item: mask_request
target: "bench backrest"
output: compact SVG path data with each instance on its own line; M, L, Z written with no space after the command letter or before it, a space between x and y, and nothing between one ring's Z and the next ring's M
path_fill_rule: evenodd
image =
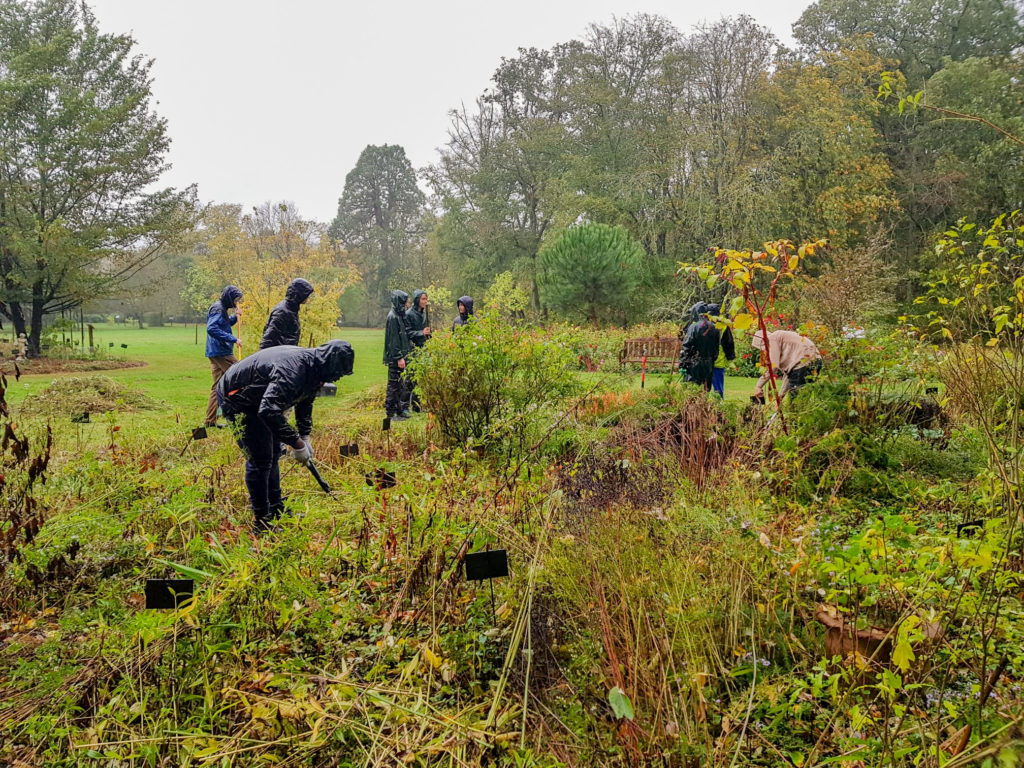
M645 352L648 359L666 360L678 358L681 346L681 342L677 339L669 338L638 338L625 341L622 358L627 359L638 359L644 356Z

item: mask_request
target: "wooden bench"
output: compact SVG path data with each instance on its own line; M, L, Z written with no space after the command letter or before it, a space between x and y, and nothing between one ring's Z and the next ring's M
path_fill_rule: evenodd
M655 338L639 338L626 340L622 349L619 354L619 360L620 366L629 363L641 364L645 356L649 368L655 365L668 365L670 372L675 372L678 367L682 341L672 338Z

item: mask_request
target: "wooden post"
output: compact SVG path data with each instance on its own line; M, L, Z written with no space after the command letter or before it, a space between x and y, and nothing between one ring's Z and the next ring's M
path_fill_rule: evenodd
M94 326L91 324L88 325L89 347L90 354L95 354L94 337Z

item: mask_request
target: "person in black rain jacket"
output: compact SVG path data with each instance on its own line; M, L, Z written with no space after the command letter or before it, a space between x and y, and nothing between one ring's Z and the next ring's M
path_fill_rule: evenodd
M712 388L719 397L724 398L725 367L726 363L735 359L735 341L731 326L726 326L724 330L720 330L720 347L719 352L714 363L712 384ZM705 311L709 315L718 317L721 313L721 304L708 304Z
M452 327L453 332L457 328L465 325L469 322L469 318L473 316L473 298L469 296L463 296L458 299L457 304L459 315L453 322Z
M428 324L427 314L428 298L426 291L419 289L413 292L411 305L405 312L405 322L410 341L416 348L423 347L431 334L431 330Z
M406 407L407 399L406 380L403 375L408 357L413 348L408 333L405 321L406 306L409 298L406 292L395 289L392 293L392 307L386 318L383 363L388 366L388 376L385 403L386 416L396 420L406 420L410 415Z
M254 516L253 530L257 535L273 527L273 522L283 510L278 462L282 453L281 444L291 446L296 461L305 464L312 458L311 434L313 402L322 385L353 373L354 352L348 342L335 340L315 348L280 346L258 351L229 368L218 384L217 392L222 411L227 419L239 425L238 444L246 457L245 479ZM288 423L284 412L295 407L295 427Z
M300 306L315 292L311 283L301 278L296 278L289 283L284 300L276 305L271 312L266 323L259 349L261 350L282 345L299 345L301 332L299 313Z
M410 341L414 347L410 355L415 356L417 350L423 347L432 334L429 325L428 295L424 290L418 289L413 293L411 305L405 312L405 322ZM416 392L416 383L411 372L407 369L404 374L406 381L407 402L412 411L421 412L420 400Z
M720 333L715 324L707 316L709 305L703 302L699 302L690 308L691 322L686 331L681 350L681 365L685 370L685 381L700 384L707 391L711 391L715 362L719 353Z

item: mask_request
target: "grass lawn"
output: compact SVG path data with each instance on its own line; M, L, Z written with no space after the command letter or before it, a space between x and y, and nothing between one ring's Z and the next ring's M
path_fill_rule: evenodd
M134 327L97 324L95 340L98 347L107 349L110 342L118 352L121 344L127 344L126 358L147 362L146 367L111 370L79 375L100 375L137 387L156 400L164 402L186 423L201 423L212 379L209 364L205 356L205 330L200 326L197 345L194 326L171 325L139 329ZM353 375L338 381L339 395L363 391L371 385L386 380L386 371L381 362L383 347L383 329L346 328L338 331L335 337L350 341L355 352L355 363ZM52 374L24 375L19 383L11 383L11 400L16 401L25 395L45 388L56 377ZM245 352L251 352L255 347L257 328L243 326L242 337Z
M753 377L739 377L727 375L725 379L725 399L733 401L746 401L753 392L757 379ZM611 374L611 386L620 389L632 389L639 390L641 386L641 376L639 372L629 372L621 374L615 373ZM654 373L648 372L643 386L648 389L680 384L682 380L679 374L670 375L663 372ZM601 377L610 374L593 373L580 374L587 380L596 382Z
M146 367L109 370L77 375L94 375L105 376L138 388L173 411L183 424L201 423L211 381L210 367L205 357L205 330L200 326L198 336L193 326L171 325L139 329L134 326L95 324L97 346L105 350L113 342L113 352L123 352L128 359L145 361ZM373 385L382 385L386 380L386 370L381 362L383 347L383 329L365 328L344 328L337 331L335 337L349 341L355 352L354 374L338 381L339 399L332 401L326 398L317 405L321 413L329 414L341 405L345 395L362 392ZM19 383L12 383L9 399L15 403L27 394L44 389L55 378L54 374L24 375ZM757 379L726 376L726 398L730 400L747 400ZM640 389L640 373L611 374L580 374L586 379L609 376L609 386ZM678 375L647 372L645 387L664 387L669 381L680 382ZM245 350L251 354L256 336L256 327L243 326L242 337ZM120 344L128 344L127 350L121 350Z

